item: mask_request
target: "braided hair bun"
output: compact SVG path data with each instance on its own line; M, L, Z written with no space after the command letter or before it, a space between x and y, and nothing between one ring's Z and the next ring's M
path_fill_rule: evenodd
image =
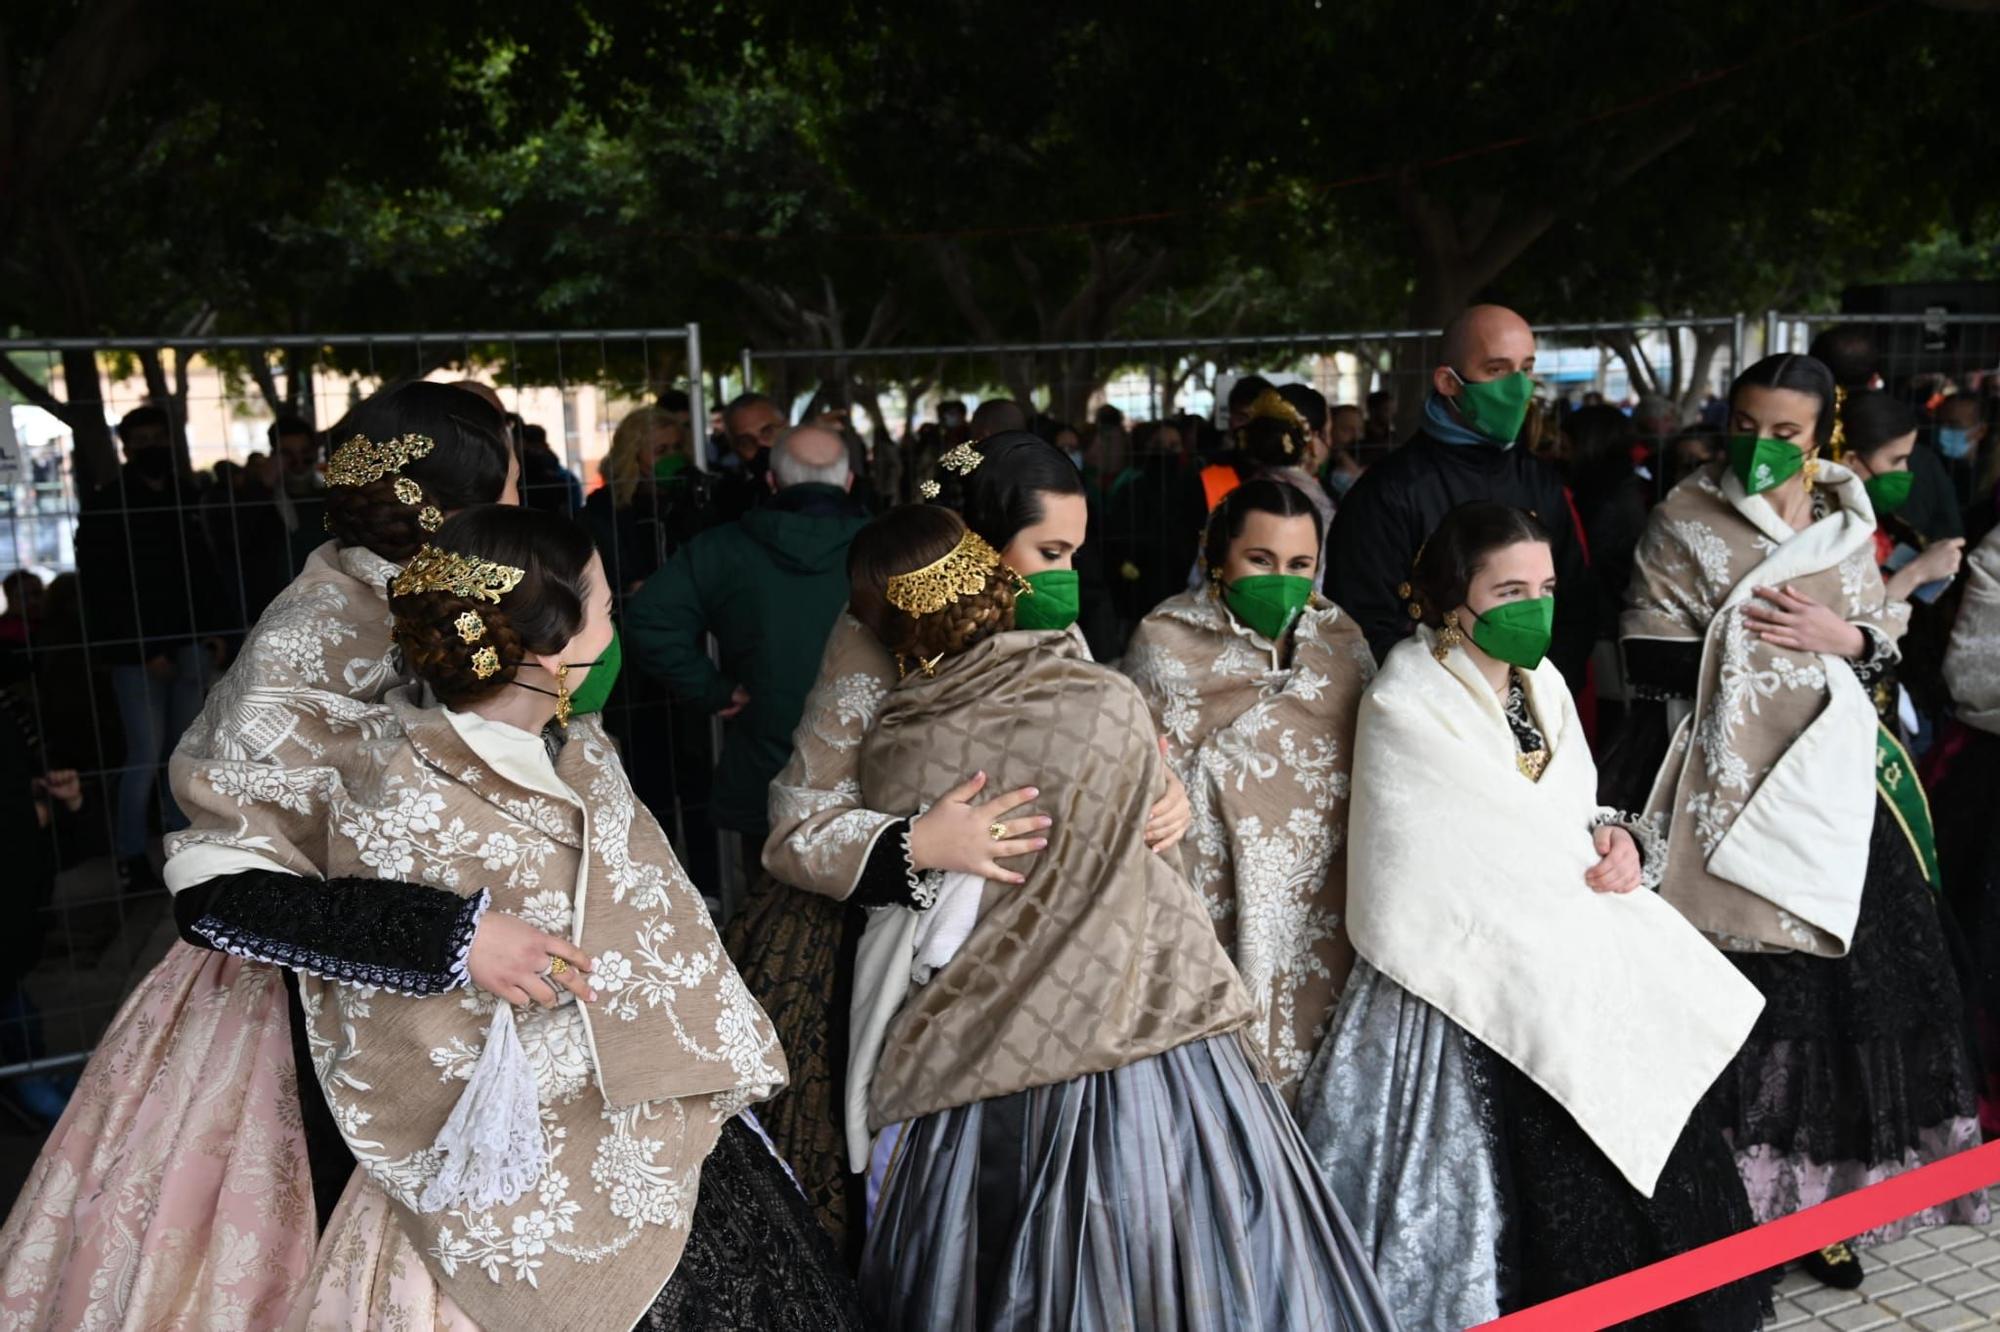
M907 660L923 661L959 655L990 636L1013 629L1017 576L1004 564L995 566L978 591L963 595L934 613L913 616L887 602L888 580L938 561L956 549L968 529L964 521L944 507L912 504L888 511L857 533L849 549L850 610L892 654Z
M421 526L420 515L427 506L444 513L501 500L509 476L511 452L504 419L480 396L450 385L414 381L388 389L359 404L330 431L335 449L358 436L380 443L415 434L433 442L425 456L411 459L396 471L358 486L330 485L326 493L326 525L342 546L361 546L394 563L408 561L430 536ZM396 494L399 480L414 483L421 498L414 504Z
M522 572L519 581L495 601L454 587L428 586L390 594L394 633L408 667L448 707L459 708L494 695L515 682L520 666L533 656L559 653L584 626L589 566L596 555L589 537L579 526L554 513L511 506L485 505L467 509L448 519L428 543L437 550Z

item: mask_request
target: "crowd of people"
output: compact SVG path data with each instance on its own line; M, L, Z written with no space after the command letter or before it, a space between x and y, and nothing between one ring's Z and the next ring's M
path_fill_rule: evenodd
M188 504L164 418L134 413L121 478L84 507L78 593L48 588L20 678L42 692L74 664L40 626L76 601L125 732L113 848L133 882L151 873L146 838L157 817L178 939L106 1030L0 1233L0 1313L11 1327L1467 1328L1969 1149L2000 1127L2000 445L1990 387L1886 384L1864 331L1743 367L1703 424L1667 405L1539 402L1528 322L1476 306L1448 328L1405 438L1392 395L1335 404L1305 385L1245 376L1220 419L1134 423L1107 406L1083 430L993 398L870 448L840 412L796 422L754 392L724 407L715 436L696 430L682 395L639 409L620 424L587 496L548 445L475 385L399 384L360 404L329 434L273 428L273 476L226 476L223 496ZM8 753L20 833L60 829L84 801L76 774L26 726ZM1949 1222L1988 1218L1982 1191L1802 1256L1820 1282L1857 1286L1870 1245ZM1772 1273L1645 1314L1633 1325L1750 1332L1769 1312ZM264 486L269 522L215 525L234 487Z

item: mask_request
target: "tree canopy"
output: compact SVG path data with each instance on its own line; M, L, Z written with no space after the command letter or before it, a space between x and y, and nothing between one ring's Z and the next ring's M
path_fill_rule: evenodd
M701 320L710 347L821 347L859 368L867 348L899 343L1046 341L1437 324L1474 298L1502 298L1544 320L1831 304L1844 284L1889 278L1991 274L2000 251L2000 113L1989 87L2000 56L2000 14L1981 2L1676 0L1640 7L1557 0L1466 8L1372 0L1161 7L840 0L824 5L495 0L471 12L364 0L304 15L228 0L170 12L132 0L59 0L0 16L0 323L30 335L284 334L453 327L597 327ZM1056 357L992 367L998 381L1073 404L1087 366ZM275 405L291 394L281 364L250 367ZM0 356L0 375L26 393L34 377ZM838 369L864 395L873 371Z

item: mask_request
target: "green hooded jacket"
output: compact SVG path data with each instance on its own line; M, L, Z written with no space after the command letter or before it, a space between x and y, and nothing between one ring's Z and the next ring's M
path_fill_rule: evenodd
M747 707L723 723L724 740L710 804L716 825L761 838L767 825L767 787L789 758L794 731L815 678L826 640L848 597L847 546L868 517L860 505L838 487L807 483L782 489L763 507L701 534L675 552L627 603L621 630L626 654L635 667L663 681L677 699L712 714L726 708L739 685L749 696ZM704 635L712 632L719 647L720 666L709 659Z

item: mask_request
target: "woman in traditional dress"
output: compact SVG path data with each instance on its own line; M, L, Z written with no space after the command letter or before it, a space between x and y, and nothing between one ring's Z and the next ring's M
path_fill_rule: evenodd
M1834 428L1834 382L1826 366L1807 356L1774 356L1749 367L1731 388L1728 460L1691 475L1654 510L1641 541L1621 626L1628 678L1640 692L1665 701L1675 728L1646 811L1667 818L1670 840L1662 896L1716 942L1769 1001L1756 1029L1714 1095L1759 1221L1770 1220L1978 1144L1963 1006L1937 908L1926 811L1912 764L1869 696L1892 668L1909 605L1887 595L1876 562L1876 513L1856 471L1823 458ZM1982 1194L1890 1223L1860 1238L1872 1243L1945 1220L1985 1219ZM1805 1261L1827 1284L1852 1288L1863 1275L1851 1245L1837 1244Z
M1210 518L1204 542L1205 587L1168 599L1140 624L1121 663L1146 699L1195 812L1191 834L1182 847L1182 863L1241 974L1256 1010L1258 1042L1280 1092L1289 1102L1323 1038L1353 957L1344 926L1347 816L1355 713L1376 663L1353 619L1314 591L1323 535L1316 506L1293 485L1261 477L1232 490Z
M1253 1008L1199 901L1177 869L1145 846L1144 824L1168 781L1145 700L1126 678L1091 662L1069 633L1014 628L1024 581L952 513L918 506L886 514L856 537L849 563L854 614L905 669L860 748L861 791L870 808L915 810L938 798L967 766L1008 785L1035 774L1039 806L1055 813L1047 847L1020 883L950 875L929 912L889 911L870 921L870 939L898 942L864 960L857 982L855 1079L870 1129L896 1129L861 1271L868 1310L888 1328L1385 1328L1391 1325L1363 1258L1280 1100L1254 1073Z
M417 680L370 708L336 716L300 709L298 735L327 758L271 784L260 767L217 757L195 766L187 788L212 821L177 854L227 865L253 861L327 881L381 879L383 890L476 897L565 941L519 993L398 994L373 983L305 974L299 984L316 1078L359 1165L330 1223L291 1323L295 1327L799 1328L846 1325L852 1289L780 1162L738 1113L784 1080L776 1037L725 956L704 905L631 788L596 715L573 716L573 692L609 683L612 594L586 532L557 514L489 505L450 519L390 583L396 638Z
M317 1230L351 1174L352 1161L311 1078L291 969L310 969L416 993L442 992L472 979L499 988L532 976L548 952L568 946L513 918L483 919L484 900L431 889L385 897L375 885L299 878L255 861L169 859L166 873L181 937L116 1014L0 1235L0 1312L20 1326L273 1326L304 1279ZM258 789L286 790L326 757L300 728L357 714L404 678L390 641L386 582L450 511L514 497L515 469L498 412L458 387L413 382L368 399L337 427L327 497L332 538L262 616L169 765L176 791L184 791L197 764L218 757ZM198 820L177 845L197 845L212 828ZM341 730L331 743L355 744L357 734Z
M805 704L791 759L770 787L770 833L763 850L764 877L727 933L731 954L781 1034L794 1081L760 1116L831 1232L858 1258L861 1235L855 1178L847 1170L842 1107L854 949L861 930L856 905L927 905L943 872L962 871L998 882L1017 882L1048 828L1048 818L1015 816L1035 792L1019 789L992 798L991 774L970 771L916 817L865 806L858 781L859 746L897 677L895 662L852 616L841 616L829 639L816 683ZM925 495L955 500L969 526L1002 553L1035 591L1021 599L1021 624L1052 631L1071 628L1081 603L1074 561L1087 536L1082 478L1068 456L1034 435L1012 430L950 450L941 460L939 476ZM1188 803L1176 780L1147 818L1146 842L1162 853L1174 847L1189 823ZM995 840L990 829L1010 817L1011 836Z
M1645 823L1597 806L1595 766L1564 679L1545 658L1553 623L1554 567L1546 530L1527 512L1482 500L1454 508L1425 542L1411 580L1420 632L1394 649L1360 703L1353 773L1347 924L1358 956L1327 1039L1299 1091L1299 1122L1364 1243L1403 1328L1470 1327L1724 1236L1748 1225L1748 1206L1721 1133L1698 1114L1702 1098L1749 1031L1761 999L1698 934L1647 889L1660 870L1659 849ZM1759 1289L1732 1285L1634 1326L1748 1332L1762 1319Z

